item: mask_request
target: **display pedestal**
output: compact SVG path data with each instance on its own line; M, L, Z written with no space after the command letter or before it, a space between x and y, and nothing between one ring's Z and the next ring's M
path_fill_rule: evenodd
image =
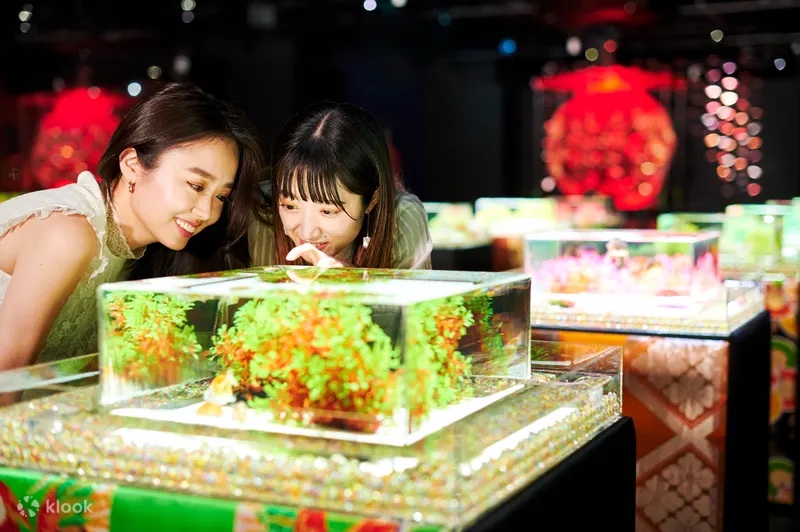
M667 530L701 528L730 532L768 529L768 505L765 496L768 484L767 464L769 431L766 421L769 410L770 352L770 316L765 310L727 336L701 336L677 334L611 333L601 329L556 328L538 325L532 332L535 339L623 346L623 414L632 417L636 425L637 446L636 511L637 530Z
M210 531L227 530L255 532L285 530L320 530L392 532L403 530L418 532L433 532L439 528L348 514L212 498L113 484L97 484L81 479L53 476L34 471L0 468L0 505L6 509L0 516L0 530L52 530L70 524L90 530L121 532L140 530L181 530ZM620 532L634 531L635 433L631 418L622 418L601 432L586 445L510 499L478 520L469 531L509 530L567 519L571 528L585 530L601 527Z
M771 385L769 419L770 430L769 469L769 488L770 514L787 516L799 506L796 492L800 490L796 477L797 451L796 427L797 417L797 399L798 339L797 329L800 294L800 273L795 265L783 265L762 273L757 267L736 269L730 268L725 272L726 278L737 279L758 276L765 295L765 305L771 316L772 335L771 340Z
M634 423L630 417L623 417L596 437L583 448L568 458L523 491L485 516L467 531L472 532L487 532L497 530L532 530L540 527L544 530L555 528L555 523L562 523L565 530L613 530L617 532L632 532L635 528L635 469L636 437Z
M722 477L724 482L723 517L724 531L739 531L767 530L769 506L766 502L762 503L764 490L768 489L768 468L761 463L769 456L769 425L764 423L764 415L769 412L771 360L767 354L770 348L770 317L768 311L764 311L729 337L728 402L726 411L727 429L724 439L725 469Z

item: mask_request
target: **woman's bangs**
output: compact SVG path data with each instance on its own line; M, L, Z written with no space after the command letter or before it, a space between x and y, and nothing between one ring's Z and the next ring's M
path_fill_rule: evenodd
M341 198L338 193L336 173L333 169L322 167L315 168L309 165L293 167L277 176L279 193L285 197L301 200L330 205L334 205L338 208L344 209Z

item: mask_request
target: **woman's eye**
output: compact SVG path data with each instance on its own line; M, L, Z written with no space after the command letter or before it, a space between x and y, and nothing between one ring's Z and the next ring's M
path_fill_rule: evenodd
M292 205L283 203L281 205L280 203L280 207L287 210L294 210L296 206Z
M190 183L188 183L191 188L197 192L202 192L204 188L203 186L198 184L189 182Z
M230 200L229 196L225 195L219 195L215 197L223 203L226 203L230 201Z
M336 210L321 210L322 214L326 216L335 216L340 211Z

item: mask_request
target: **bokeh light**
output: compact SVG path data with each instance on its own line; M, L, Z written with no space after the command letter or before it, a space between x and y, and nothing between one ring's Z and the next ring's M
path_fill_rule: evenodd
M717 55L707 58L704 76L697 68L686 77L702 87L702 92L696 93L706 97L702 104L696 104L703 113L698 117L706 132L701 134L709 162L715 165L717 177L723 182L722 191L726 197L732 196L737 188L751 196L756 196L762 192L762 186L754 181L762 178L762 168L754 165L762 159L761 121L764 109L752 106L748 85L757 82L748 72L737 72L737 64L731 61L722 61ZM720 42L724 36L720 30L714 30L711 35L713 40Z

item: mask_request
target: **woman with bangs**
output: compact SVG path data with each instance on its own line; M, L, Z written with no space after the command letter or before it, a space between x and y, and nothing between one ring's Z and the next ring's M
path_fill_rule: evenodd
M363 109L350 104L323 102L309 108L285 127L275 146L271 180L262 186L265 208L262 220L251 227L249 239L253 265L260 266L279 264L308 264L316 266L409 269L429 269L432 244L428 229L426 211L417 197L405 191L393 174L390 153L385 134L377 120Z

